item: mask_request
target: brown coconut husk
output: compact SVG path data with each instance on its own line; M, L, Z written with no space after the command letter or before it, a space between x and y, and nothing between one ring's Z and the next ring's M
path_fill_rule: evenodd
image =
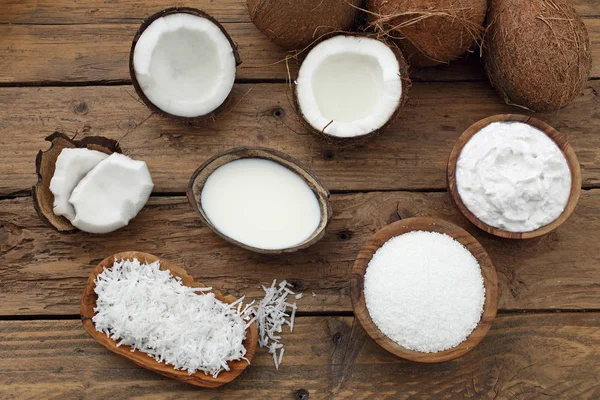
M492 84L507 104L519 106L534 111L541 112L554 111L568 104L578 96L586 84L591 68L592 59L590 39L584 23L567 0L530 0L516 4L515 0L492 0L489 15L483 50L486 71Z
M375 34L363 33L330 33L322 36L308 47L302 50L302 53L307 53L323 41L342 34L348 36L363 36L382 41L394 52L399 64L399 71L401 79L402 93L399 103L394 113L383 126L367 134L353 137L339 137L325 133L325 129L333 122L333 120L320 130L316 129L307 121L302 112L299 104L296 85L294 82L293 99L293 105L298 115L303 126L310 132L324 139L330 144L339 147L345 147L352 145L360 144L369 139L378 136L397 120L401 112L402 108L408 100L408 93L409 89L412 85L409 75L409 66L400 48L394 43L390 41L383 40Z
M219 107L208 114L196 117L188 117L176 116L161 109L152 103L144 93L140 86L135 73L134 62L134 50L137 43L144 31L157 19L168 15L180 13L186 13L207 19L216 25L222 32L228 40L233 50L233 54L236 62L236 67L242 63L238 51L237 46L223 26L214 18L208 14L198 9L187 7L173 7L161 11L151 16L144 21L138 30L133 40L131 47L129 61L129 68L130 74L135 91L146 106L154 113L173 120L194 124L216 119L222 113L232 108L232 98L231 93Z
M476 43L480 42L484 30L483 25L486 13L487 0L367 0L366 4L369 26L381 35L394 40L402 50L412 67L427 67L449 62L460 57Z
M247 0L247 5L250 16L256 27L272 41L287 50L300 50L305 48L322 35L335 31L353 31L358 25L358 21L363 0Z
M121 149L117 141L103 137L96 136L86 137L80 140L74 140L62 133L56 132L44 139L52 144L47 151L39 151L35 161L38 180L37 184L32 187L32 195L35 210L42 221L59 232L64 233L73 233L79 231L65 217L55 215L53 211L54 200L54 196L50 190L50 183L55 171L56 163L58 157L64 148L85 148L102 152L107 154L111 154L115 152L122 153Z

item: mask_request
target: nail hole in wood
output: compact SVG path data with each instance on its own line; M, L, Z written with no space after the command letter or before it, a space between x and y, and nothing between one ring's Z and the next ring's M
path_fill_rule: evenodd
M350 231L345 230L338 233L338 236L339 240L344 241L351 239L352 235L352 232Z
M277 118L281 118L285 115L285 111L282 108L278 107L274 109L272 115Z
M295 392L295 399L298 400L309 400L310 396L308 391L304 389L300 389Z
M323 153L324 158L328 160L333 160L335 157L335 152L332 150L324 150Z

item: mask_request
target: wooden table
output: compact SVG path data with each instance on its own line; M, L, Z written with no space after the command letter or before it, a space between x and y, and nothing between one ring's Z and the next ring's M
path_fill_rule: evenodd
M368 398L600 399L600 73L600 1L573 0L593 39L594 65L590 82L575 102L559 112L539 116L568 136L581 161L584 190L574 216L556 232L530 241L505 241L482 233L458 217L445 190L445 166L452 144L464 129L481 118L498 113L520 111L503 104L487 82L476 55L447 66L414 72L409 103L396 124L385 134L360 146L338 149L305 132L293 111L283 53L252 26L241 0L200 0L190 3L166 3L156 0L136 1L0 0L0 307L0 398L151 398L294 399L306 390L311 399ZM282 367L276 371L268 354L261 352L239 380L219 390L202 390L152 374L108 352L85 334L79 320L79 296L94 265L109 254L127 250L147 251L177 262L199 280L235 295L260 296L258 286L274 279L289 279L304 296L298 303L300 310L295 332L284 336L286 351ZM373 343L353 320L349 295L349 272L359 248L374 231L393 221L413 216L433 216L451 221L471 231L487 249L496 265L500 284L499 314L489 334L475 350L452 362L424 366L393 357ZM334 216L323 240L308 250L276 257L255 254L227 244L202 225L184 196L188 178L198 165L215 153L237 145L258 145L283 150L314 170L331 190ZM239 46L242 61L234 91L236 108L216 122L193 126L175 123L150 114L131 87L127 64L131 40L143 18L171 5L198 6L222 21ZM43 225L33 208L29 190L35 182L34 158L38 150L48 147L43 138L56 130L80 137L95 134L118 139L128 155L147 161L156 185L151 201L130 226L110 236L62 235Z

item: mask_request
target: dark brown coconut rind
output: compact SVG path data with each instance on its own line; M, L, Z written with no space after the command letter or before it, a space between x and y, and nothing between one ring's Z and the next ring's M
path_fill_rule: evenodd
M473 44L481 39L487 6L487 0L367 0L366 7L370 13L368 19L372 27L381 34L395 40L402 50L409 64L413 67L427 67L449 62L462 56Z
M198 9L186 7L173 7L161 11L151 16L144 21L138 30L133 40L130 52L129 63L129 68L130 74L135 91L144 103L152 112L174 120L190 123L202 122L214 119L222 112L230 108L231 102L231 92L220 106L211 112L205 115L194 117L184 117L171 114L161 109L149 100L142 90L135 73L134 62L134 49L139 39L148 26L157 19L168 15L180 13L186 13L207 19L216 25L222 32L228 40L233 50L234 57L236 61L236 66L240 66L241 62L237 47L223 26L215 19L208 14Z
M518 8L512 0L492 0L483 50L486 70L492 84L507 104L520 106L538 112L554 111L568 104L578 96L586 84L591 68L592 59L590 39L586 27L569 2L564 0L531 0L519 3Z
M32 193L34 208L42 221L59 232L64 233L73 233L78 231L65 217L55 215L53 211L54 200L54 196L50 190L50 183L55 171L56 161L61 151L65 148L86 148L92 150L96 150L110 155L114 152L121 153L120 147L117 141L103 137L89 137L79 140L73 140L61 133L56 132L44 139L52 143L47 151L39 151L36 158L36 172L38 177L38 181L36 185L32 187Z
M363 0L297 0L293 1L271 0L247 0L247 5L250 16L256 27L272 41L287 50L302 50L325 34L336 31L352 31L357 27Z
M401 51L395 44L379 39L374 35L354 33L355 34L345 34L345 36L363 36L382 41L394 52L399 64L399 72L401 79L402 94L397 107L395 111L385 124L373 131L366 134L352 137L340 137L329 134L315 128L311 125L305 117L300 107L297 90L297 84L294 83L293 97L293 101L297 114L301 117L301 121L307 130L312 133L327 140L330 144L342 147L361 143L384 132L399 116L402 108L406 103L408 99L408 91L412 84L409 75L409 66ZM317 42L312 45L307 53L320 43L326 40L339 35L338 33L332 33L325 36Z
M294 252L308 247L314 244L324 236L327 225L332 215L332 210L329 200L329 192L315 173L299 164L296 160L284 153L272 149L257 147L241 147L228 150L212 157L200 166L192 175L189 182L187 193L187 197L191 205L199 214L201 221L215 233L226 241L251 251L264 254L281 254ZM317 198L320 208L320 223L314 233L302 243L286 249L268 250L247 245L229 237L217 229L210 221L203 210L201 202L201 193L208 178L216 169L223 165L236 160L245 158L261 158L275 162L287 168L301 177L311 189Z

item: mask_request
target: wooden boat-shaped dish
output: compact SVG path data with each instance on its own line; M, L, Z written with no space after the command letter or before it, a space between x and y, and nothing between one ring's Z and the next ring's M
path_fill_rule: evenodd
M171 365L160 363L141 351L131 351L130 346L124 345L117 347L116 342L108 337L104 333L96 331L92 318L95 314L94 309L96 305L97 296L94 290L95 286L94 282L97 276L106 268L111 268L115 260L130 259L136 258L142 262L150 263L160 260L160 270L169 270L173 276L181 278L183 284L189 287L204 287L206 286L196 281L183 269L173 263L150 254L132 251L119 253L109 257L100 262L90 276L83 293L80 305L80 313L83 326L87 333L99 343L111 351L126 358L139 366L164 376L197 386L209 388L219 387L232 381L237 377L248 367L249 363L244 360L229 362L230 371L223 371L215 378L200 371L189 376L188 371L174 369ZM257 324L253 323L246 331L246 338L243 343L247 351L245 356L250 362L256 353L258 333ZM216 298L226 303L233 303L237 299L229 295L224 295L217 290L212 290Z
M482 340L489 330L497 312L497 302L498 292L496 271L489 256L481 244L465 230L446 221L430 218L408 218L388 225L377 232L365 243L358 256L353 267L351 277L351 298L355 315L365 330L374 341L391 353L399 357L416 362L427 363L437 363L451 360L463 355L472 349ZM412 231L425 231L446 234L453 238L467 248L479 263L484 281L485 293L485 299L482 316L478 324L465 341L453 348L443 351L432 353L419 352L407 349L397 343L381 332L371 318L366 305L364 294L364 276L371 258L382 245L392 238Z

